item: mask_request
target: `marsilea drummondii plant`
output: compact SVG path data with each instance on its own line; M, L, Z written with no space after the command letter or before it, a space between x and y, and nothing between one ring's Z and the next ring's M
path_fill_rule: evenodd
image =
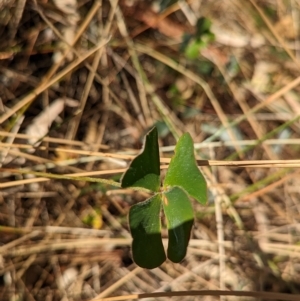
M192 197L202 204L206 204L207 192L206 182L197 165L194 154L194 150L193 141L189 133L183 134L177 143L174 155L171 160L162 187L160 176L160 165L157 128L153 127L146 135L143 148L140 154L135 157L121 179L121 186L124 188L134 187L144 188L149 190L154 193L150 198L131 207L129 213L129 225L133 239L132 246L132 252L135 263L141 267L150 269L158 267L165 261L167 256L172 262L178 263L185 257L192 227L194 220L193 209L189 197ZM161 212L163 211L167 224L168 232L168 242L167 255L165 253L161 235Z

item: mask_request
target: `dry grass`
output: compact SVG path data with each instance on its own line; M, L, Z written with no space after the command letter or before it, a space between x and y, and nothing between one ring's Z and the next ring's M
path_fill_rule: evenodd
M300 140L300 94L299 1L236 0L220 1L176 1L161 12L149 1L19 1L0 1L1 20L0 71L0 168L0 300L95 300L117 296L121 300L138 298L171 300L300 300L300 202L299 148ZM184 132L189 131L194 139L198 163L207 179L209 190L209 203L205 206L194 203L196 221L186 258L180 265L167 262L155 270L142 270L132 262L130 254L131 239L126 218L129 206L146 198L146 193L120 189L118 182L129 161L141 147L141 138L154 123L159 127L162 170L167 166L177 138ZM193 34L198 17L211 19L215 40L200 51L197 59L189 60L181 49L183 33ZM45 117L36 119L42 111Z

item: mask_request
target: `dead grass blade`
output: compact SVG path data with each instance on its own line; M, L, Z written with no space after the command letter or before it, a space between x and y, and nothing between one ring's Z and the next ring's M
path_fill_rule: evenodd
M133 300L149 298L168 297L172 297L181 296L179 297L188 296L231 296L244 297L263 298L267 300L278 300L278 299L286 301L299 301L299 295L293 295L280 293L262 292L250 292L243 291L245 292L235 291L223 291L219 290L215 291L211 290L204 290L200 291L195 291L161 292L154 293L136 294L126 296L122 296L106 298L102 298L92 299L94 301L106 301L129 300Z

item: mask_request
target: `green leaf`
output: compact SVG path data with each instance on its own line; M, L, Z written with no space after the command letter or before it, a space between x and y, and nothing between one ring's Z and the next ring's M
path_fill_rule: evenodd
M169 237L167 255L170 260L177 263L181 261L185 257L192 227L194 219L193 210L189 199L186 193L181 188L177 187L173 187L168 192L164 192L163 203L163 207L167 222Z
M158 267L165 261L166 257L161 236L161 223L160 219L161 203L161 197L157 194L145 201L132 206L129 212L129 223L132 237L133 237L132 247L133 259L138 266L149 269Z
M203 49L204 43L203 44L202 40L193 40L187 47L185 50L185 56L189 59L197 59L195 58L199 57L199 52L202 47Z
M147 133L142 151L138 156L134 158L130 165L128 169L123 175L121 182L121 187L125 188L130 187L140 187L148 189L155 192L159 191L160 185L160 165L159 156L158 137L157 130L155 127Z
M196 32L195 36L197 39L201 39L202 35L208 33L210 33L211 25L212 24L210 20L206 18L202 17L197 20L196 28Z
M207 190L205 178L203 176L197 166L195 158L194 153L193 141L189 133L184 133L181 137L178 142L175 149L175 154L172 158L168 169L166 175L164 182L164 188L166 189L173 186L178 186L185 190L189 195L193 197L202 204L205 204L207 199Z

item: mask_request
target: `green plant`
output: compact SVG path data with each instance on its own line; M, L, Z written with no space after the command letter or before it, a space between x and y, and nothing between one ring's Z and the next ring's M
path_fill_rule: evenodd
M194 218L193 210L189 200L189 196L194 198L203 205L206 201L206 181L197 166L194 154L193 142L191 136L187 133L183 134L176 145L175 154L172 158L162 186L160 178L160 165L157 128L153 127L146 135L143 149L139 155L133 159L128 169L123 175L121 182L122 188L137 187L149 190L154 194L150 198L145 201L132 206L129 213L129 222L131 233L133 238L132 249L133 258L136 264L142 267L151 269L159 266L166 260L166 256L161 235L161 211L163 210L167 223L169 240L168 242L167 257L174 262L179 262L185 257L192 227Z
M210 42L214 41L215 37L213 33L211 31L211 21L206 18L202 17L197 20L196 28L196 32L193 34L186 34L183 39L183 44L182 42L181 50L184 50L185 56L189 59L194 59L198 58L200 50L206 48Z

